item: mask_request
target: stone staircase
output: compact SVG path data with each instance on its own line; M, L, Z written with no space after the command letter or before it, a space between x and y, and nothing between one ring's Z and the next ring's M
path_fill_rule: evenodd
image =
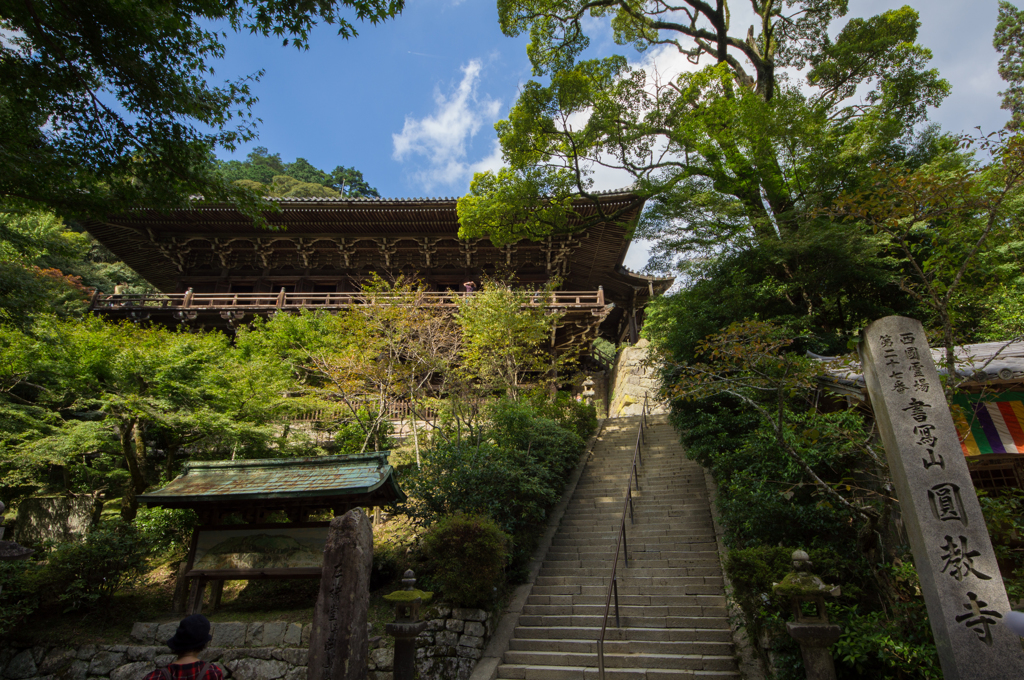
M616 628L612 603L605 645L606 680L657 680L739 678L727 616L721 568L703 473L697 464L686 459L676 434L664 416L652 416L649 421L639 493L635 491L635 524L627 524L629 568L620 555L618 568L621 627ZM597 649L627 479L639 417L608 420L563 517L498 670L497 677L526 680L597 680L599 676Z

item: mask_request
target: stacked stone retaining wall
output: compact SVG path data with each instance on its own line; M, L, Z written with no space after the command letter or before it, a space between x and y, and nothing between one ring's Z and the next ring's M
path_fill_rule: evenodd
M135 623L128 644L65 646L43 645L0 648L0 678L8 680L141 680L149 671L166 666L175 659L164 643L175 633L177 622L167 623ZM212 624L212 642L199 658L216 663L224 669L226 677L236 680L306 680L308 649L311 626L284 622L221 622ZM467 680L493 631L494 619L482 610L438 606L427 610L427 629L417 639L416 665L421 680ZM368 680L393 680L393 649L378 647L370 650L368 661Z
M657 366L649 364L649 342L642 338L635 346L622 348L619 353L614 373L611 404L607 415L612 418L639 415L643 408L644 397L648 398L648 413L664 413L668 411L667 404L658 400L657 395L660 385L659 372Z

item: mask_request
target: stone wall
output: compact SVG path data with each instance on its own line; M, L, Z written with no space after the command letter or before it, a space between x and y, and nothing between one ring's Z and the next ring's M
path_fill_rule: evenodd
M88 495L78 496L39 496L22 499L19 504L14 530L14 540L24 545L37 546L47 539L63 542L79 539L89 532L98 520L102 506L95 497Z
M612 418L636 415L640 415L645 395L648 399L649 413L667 413L667 404L657 401L656 397L660 384L657 367L647 365L649 342L642 338L635 346L622 348L619 353L615 368L612 392L612 402L610 406L608 416Z
M85 645L73 648L58 646L0 647L0 678L8 680L141 680L149 671L165 666L175 659L164 644L174 633L178 623L135 623L128 645ZM284 622L254 623L223 622L212 624L212 642L200 656L204 660L218 663L225 671L225 676L237 680L306 680L308 649L311 626ZM493 630L494 620L485 611L438 606L427 610L427 629L417 639L417 668L421 680L467 680ZM368 661L368 680L392 680L393 648L370 649Z
M438 606L426 611L427 629L416 638L416 667L420 680L468 680L494 630L495 618L484 610L455 608ZM392 680L392 674L375 663L374 655L393 651L381 649L371 652L371 675L369 680Z

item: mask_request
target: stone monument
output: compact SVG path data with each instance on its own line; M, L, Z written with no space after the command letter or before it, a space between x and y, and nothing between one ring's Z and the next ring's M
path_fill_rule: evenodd
M917 320L892 316L873 321L862 333L861 358L870 401L882 438L910 542L945 680L992 680L1024 676L1024 654L1019 636L1006 627L1004 619L1010 607L967 465L922 325Z
M365 678L367 670L369 589L373 539L370 521L360 508L356 508L331 521L325 549L320 589L315 608L309 645L307 680L360 680Z

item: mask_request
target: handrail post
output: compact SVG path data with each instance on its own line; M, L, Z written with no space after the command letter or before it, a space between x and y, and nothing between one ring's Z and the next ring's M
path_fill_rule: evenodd
M624 563L627 568L629 567L629 563L628 544L624 522L621 527L623 542L623 549Z
M616 626L617 628L621 627L620 623L619 602L618 592L617 585L617 577L613 577L613 585L615 605L616 617Z

